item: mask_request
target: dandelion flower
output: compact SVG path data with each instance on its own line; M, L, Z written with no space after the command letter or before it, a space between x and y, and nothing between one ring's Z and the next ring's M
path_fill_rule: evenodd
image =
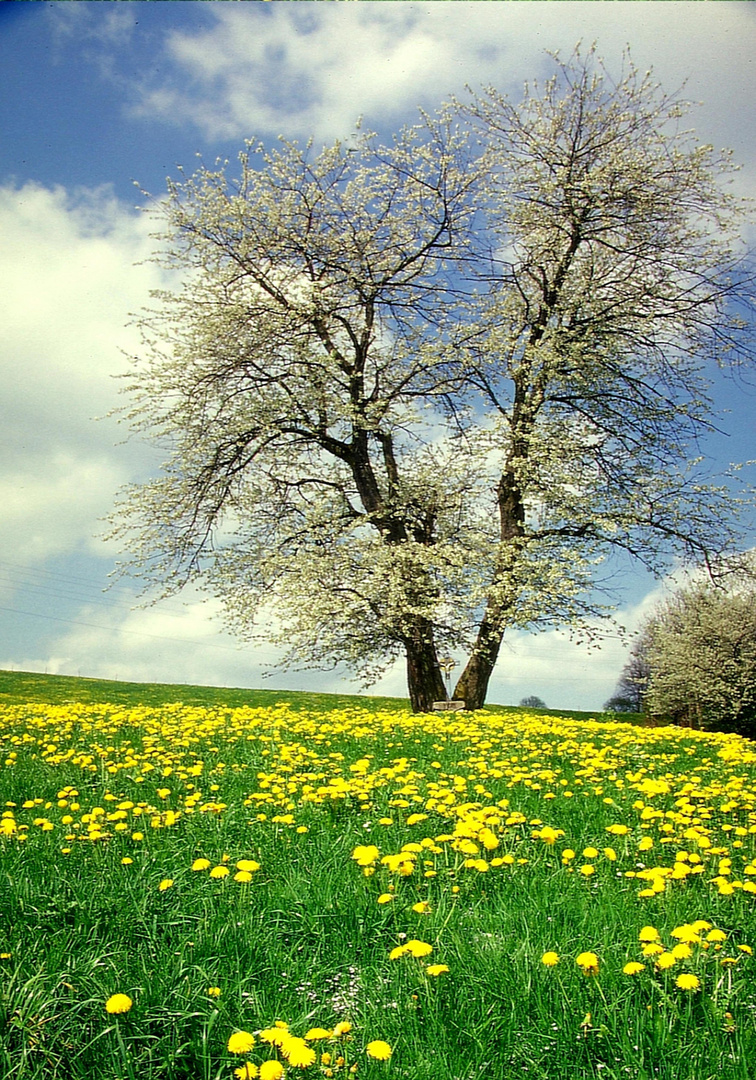
M652 926L648 925L642 928L639 933L639 942L654 942L659 940L660 936L659 931Z
M165 878L159 883L158 888L159 891L163 892L170 888L174 883L174 879Z
M430 910L430 906L429 902L425 901L421 901L413 905L412 904L412 909L415 913L422 914L428 913Z
M592 876L595 872L595 867L590 864L585 864L580 867L580 873L587 877Z
M677 958L670 952L664 952L658 956L656 962L656 967L660 970L666 970L674 966Z
M379 1060L388 1060L392 1053L392 1048L388 1043L382 1040L373 1040L366 1046L366 1053L372 1058Z
M696 943L700 941L700 936L698 931L690 924L684 924L677 927L671 931L671 936L682 942L689 943Z
M434 950L430 944L414 939L407 942L404 949L414 957L420 958L428 955Z
M583 857L587 859L595 859L598 855L598 850L592 846L587 846L583 851Z
M544 966L553 967L557 965L559 961L559 955L554 951L546 951L541 958L541 962Z
M377 899L377 903L381 904L385 904L391 902L394 898L392 894L388 893L382 893Z
M725 932L719 929L712 929L706 936L706 941L712 943L721 942L725 941L727 936Z
M316 1059L316 1053L306 1042L303 1038L295 1037L291 1037L284 1042L282 1046L282 1052L292 1066L297 1067L305 1068L314 1063Z
M672 956L674 956L676 960L681 959L687 959L691 957L692 953L692 948L686 943L682 942L675 945L670 951Z
M334 1037L339 1037L348 1034L352 1029L352 1024L348 1021L338 1022L333 1031Z
M229 875L230 872L228 867L223 865L217 865L210 872L210 877L214 879L222 879Z
M259 1080L279 1080L284 1074L284 1069L282 1065L278 1060L272 1059L264 1062L260 1065L258 1074Z
M333 1035L333 1031L331 1030L320 1027L315 1027L308 1030L304 1035L305 1040L317 1040L329 1038Z
M239 1080L255 1080L258 1075L258 1071L257 1067L254 1063L247 1061L245 1064L234 1069L234 1076Z
M130 865L133 863L133 859L130 857L126 856L121 859L122 866L123 865Z
M239 883L248 883L252 881L252 874L247 871L238 871L234 876L234 880Z
M624 965L623 969L623 973L631 976L639 973L645 969L645 965L635 960Z
M289 1033L287 1026L283 1023L278 1023L272 1028L265 1029L259 1032L260 1038L269 1043L281 1047L286 1040L292 1037Z
M131 998L127 994L117 993L109 997L105 1005L106 1011L110 1014L122 1014L128 1012L131 1008L133 1003Z
M694 991L700 989L700 981L696 975L689 973L682 973L677 977L676 982L677 987L683 990L690 991Z
M583 971L586 975L590 976L597 975L599 970L599 960L596 954L592 952L583 952L577 956L576 963Z
M644 957L650 957L662 954L665 950L663 945L658 942L651 942L643 946L642 951Z
M353 851L351 857L356 861L358 865L363 867L370 866L379 858L379 848L374 845L357 845Z
M210 868L210 861L205 858L199 858L193 861L191 866L191 870L196 872L205 870Z
M216 986L208 987L207 991L208 995L212 997L219 997L221 993L221 988Z
M254 1037L251 1033L244 1031L236 1031L228 1039L227 1049L229 1053L247 1054L255 1045L255 1041Z
M448 965L443 964L436 964L432 965L426 966L426 973L431 976L436 977L449 971Z
M236 869L242 872L251 874L260 869L260 864L254 860L242 859L236 862Z

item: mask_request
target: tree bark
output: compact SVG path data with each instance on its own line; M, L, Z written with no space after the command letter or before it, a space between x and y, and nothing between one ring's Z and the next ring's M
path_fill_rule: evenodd
M504 631L495 630L484 622L481 626L475 648L454 689L453 699L465 701L467 710L481 709L485 703L489 682L497 660Z
M418 620L416 627L405 640L408 688L413 712L431 712L435 701L447 701L447 693L442 672L439 665L434 641L432 624L426 620Z

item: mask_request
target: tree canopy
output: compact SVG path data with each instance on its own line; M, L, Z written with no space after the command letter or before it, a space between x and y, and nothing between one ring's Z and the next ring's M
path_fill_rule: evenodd
M739 542L736 499L727 484L711 482L692 448L712 420L705 367L748 363L739 226L742 209L726 186L731 161L680 128L686 105L631 67L615 82L592 54L577 54L515 106L493 89L422 118L386 144L367 132L322 150L283 142L272 152L251 141L240 155L238 176L224 163L169 182L168 196L151 208L164 222L161 257L184 281L140 317L145 341L128 380L132 426L168 449L163 475L126 492L115 522L132 555L127 568L168 592L196 579L223 599L232 628L251 635L261 611L275 611L288 665L323 666L344 662L368 683L403 653L413 708L423 711L447 697L439 657L464 650L469 657L452 696L481 707L506 629L555 625L589 626L603 610L594 591L602 560L616 549L659 571L674 557L710 560Z
M756 580L752 573L747 576L737 575L725 586L716 587L705 577L677 590L652 613L644 628L643 651L648 671L644 700L646 708L652 715L700 729L733 731L756 739Z

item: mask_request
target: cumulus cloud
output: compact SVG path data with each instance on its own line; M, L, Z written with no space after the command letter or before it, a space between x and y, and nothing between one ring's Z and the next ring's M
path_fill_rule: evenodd
M469 85L493 84L517 94L523 82L549 71L546 49L568 55L579 40L588 45L595 41L611 70L618 71L625 46L631 41L634 60L641 67L653 66L668 89L677 89L687 82L687 94L707 103L701 117L714 142L740 143L754 165L749 139L743 137L743 123L754 129L749 113L753 90L752 57L756 48L756 22L747 5L686 3L642 5L626 0L608 5L578 0L567 5L538 0L527 4L472 2L390 4L370 0L352 5L311 3L258 5L225 4L212 6L212 26L171 32L166 39L169 73L142 86L137 112L196 125L211 140L283 133L329 141L347 135L361 114L368 125L407 120L419 105L429 106Z
M0 299L0 369L4 400L3 438L0 447L0 548L6 557L28 564L83 547L94 549L99 518L109 510L115 489L126 481L139 460L150 460L144 448L122 449L114 445L123 437L113 422L96 421L119 402L114 375L125 368L123 352L136 347L135 332L126 327L130 312L147 302L150 289L160 283L156 267L133 265L148 254L151 246L146 222L128 211L105 191L81 192L73 196L28 183L22 187L0 187L0 274L4 285Z

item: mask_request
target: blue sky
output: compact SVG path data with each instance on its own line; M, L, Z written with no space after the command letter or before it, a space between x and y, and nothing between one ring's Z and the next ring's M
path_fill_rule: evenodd
M388 133L426 107L485 82L518 98L523 82L548 72L547 49L569 53L578 40L595 41L609 68L618 68L626 44L639 68L652 67L662 84L702 103L692 118L701 140L732 148L742 168L735 183L743 195L756 195L756 9L748 2L458 2L291 0L153 0L149 2L75 1L0 4L0 270L0 362L3 393L0 486L0 667L125 679L356 691L341 673L281 673L263 683L260 672L275 656L269 647L242 648L222 631L216 606L190 594L147 608L135 608L135 591L123 583L103 593L118 553L100 537L117 489L157 470L156 452L132 441L108 414L119 404L117 376L138 341L128 319L163 282L157 267L145 261L153 247L136 184L158 197L179 163L192 170L197 156L234 158L245 137L314 139L318 143L346 136L361 115L366 126ZM509 638L491 685L490 700L515 703L525 694L538 694L552 707L596 709L610 695L626 648L615 638L589 653L556 632ZM721 462L752 458L756 392L717 379L716 404L730 410L707 449ZM632 574L626 582L623 622L635 626L663 586L647 577ZM405 694L400 666L375 688L384 693Z

